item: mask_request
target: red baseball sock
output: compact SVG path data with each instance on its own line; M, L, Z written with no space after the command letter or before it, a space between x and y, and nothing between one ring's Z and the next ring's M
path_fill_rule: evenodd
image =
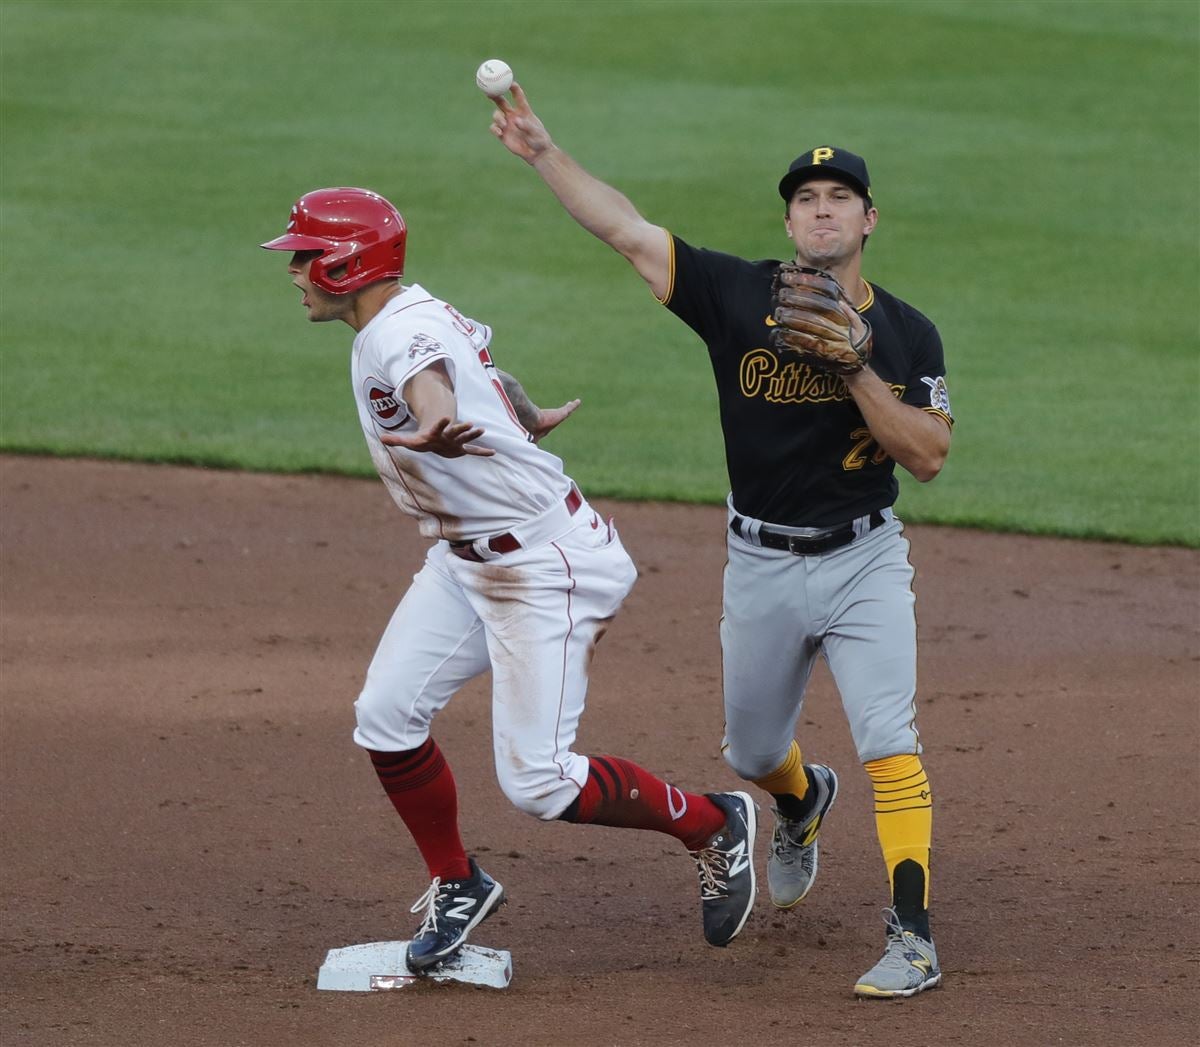
M463 879L470 875L469 861L459 835L456 782L442 753L431 737L421 747L403 752L382 752L367 750L383 788L411 834L427 865L431 878L439 877L444 880Z
M691 851L700 850L725 824L725 814L706 796L683 792L630 761L612 756L590 756L587 780L579 796L562 816L567 821L659 831L680 840Z

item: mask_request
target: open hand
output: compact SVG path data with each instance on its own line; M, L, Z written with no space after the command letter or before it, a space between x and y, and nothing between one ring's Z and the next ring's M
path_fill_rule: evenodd
M449 417L442 417L429 426L409 435L397 433L383 433L380 438L384 445L402 447L412 451L433 453L446 458L455 458L469 455L485 457L495 455L494 449L472 444L485 430L468 422L452 422Z
M535 442L540 440L565 420L580 406L581 400L576 398L557 408L549 409L539 409L536 424L529 430Z

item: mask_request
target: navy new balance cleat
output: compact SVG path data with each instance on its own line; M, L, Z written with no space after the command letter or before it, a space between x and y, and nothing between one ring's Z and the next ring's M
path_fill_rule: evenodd
M705 847L692 853L698 869L701 893L704 934L707 941L714 946L725 946L741 931L753 907L756 894L756 885L753 850L755 838L757 817L755 805L749 794L742 792L706 794L726 815L726 825Z
M471 877L462 880L444 882L439 878L434 878L426 892L411 908L412 913L424 913L423 922L410 942L406 955L406 963L411 971L418 973L437 965L457 952L464 943L472 929L489 916L506 900L503 887L470 859Z

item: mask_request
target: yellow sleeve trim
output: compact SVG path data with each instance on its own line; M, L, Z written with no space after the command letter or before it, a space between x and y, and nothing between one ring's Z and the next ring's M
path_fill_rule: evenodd
M664 229L668 239L669 267L668 283L664 296L656 299L660 304L665 305L671 300L674 291L675 275L675 250L674 237L669 231Z
M954 419L943 411L932 407L923 407L920 409L943 420L952 431L954 427Z

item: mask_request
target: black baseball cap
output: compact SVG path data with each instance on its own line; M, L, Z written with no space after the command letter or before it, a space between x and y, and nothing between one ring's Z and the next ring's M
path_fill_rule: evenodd
M865 159L847 150L830 146L821 146L803 153L794 160L779 185L779 192L784 201L789 203L797 187L805 181L824 177L844 182L866 199L871 200L870 182Z

